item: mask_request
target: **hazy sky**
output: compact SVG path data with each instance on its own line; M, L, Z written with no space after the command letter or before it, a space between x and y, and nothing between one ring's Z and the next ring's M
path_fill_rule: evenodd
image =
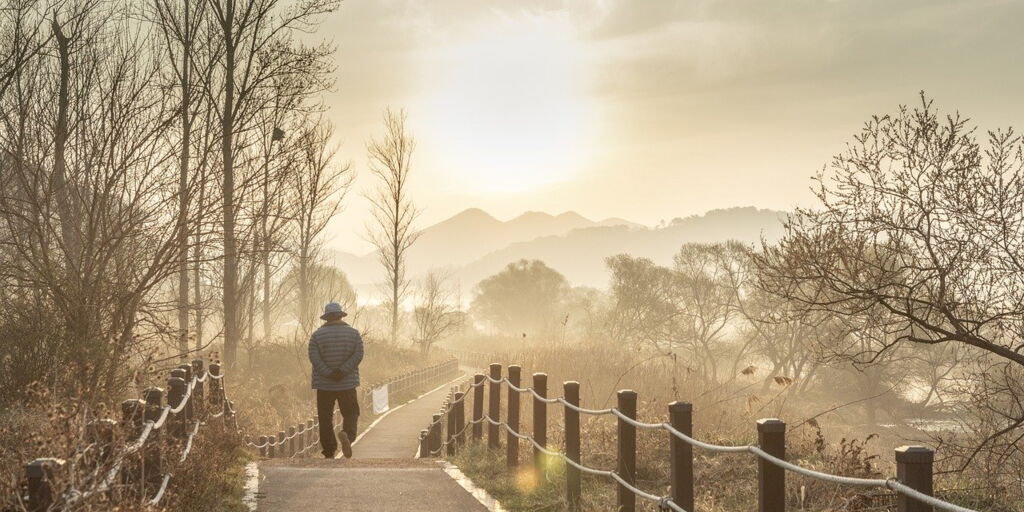
M1024 2L984 1L807 0L803 1L598 0L589 2L529 0L346 0L317 33L336 42L337 87L328 100L345 159L351 160L360 177L332 229L331 247L363 252L367 205L361 193L373 185L366 167L365 142L380 131L380 114L386 106L406 108L417 143L412 187L423 227L474 205L505 219L526 210L577 211L593 219L615 216L650 224L719 207L747 205L779 209L810 203L809 178L829 160L871 114L890 112L900 103L913 103L922 88L945 110L959 110L987 129L1021 122L1023 102Z

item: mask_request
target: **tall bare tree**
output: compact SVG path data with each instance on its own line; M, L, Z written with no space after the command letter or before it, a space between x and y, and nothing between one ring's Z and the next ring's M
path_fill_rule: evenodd
M385 291L387 295L384 303L389 315L390 342L398 343L401 307L409 292L410 284L406 274L407 252L420 235L413 226L419 212L413 204L408 190L412 156L415 146L415 139L407 132L405 124L407 116L404 110L394 111L388 108L384 114L384 136L380 139L373 139L367 146L369 157L369 169L379 180L378 188L370 198L374 220L369 234L385 272Z
M235 361L242 330L239 274L240 270L240 256L238 236L238 202L240 182L238 178L237 159L244 141L239 139L248 135L255 116L272 101L262 90L270 86L273 79L288 74L308 72L310 67L320 68L324 58L330 51L327 46L305 47L292 38L295 31L312 29L321 16L334 10L339 0L309 0L290 5L282 0L207 0L218 32L218 38L223 47L223 54L220 86L212 89L221 125L221 181L223 257L223 285L224 357L229 366Z
M190 270L190 198L189 194L190 182L196 177L192 167L193 128L197 107L205 103L201 101L204 95L196 90L204 84L196 78L197 42L201 41L201 32L205 26L206 3L189 0L153 0L152 8L154 21L163 37L163 48L167 55L173 85L179 95L178 107L180 126L178 185L178 256L179 266L177 288L178 351L184 356L188 353L190 294L189 296ZM206 46L206 53L211 54L217 50ZM210 57L207 62L214 61Z
M316 283L322 277L315 270L319 262L323 233L332 217L337 213L354 177L350 164L337 164L333 161L337 150L330 145L334 128L322 120L307 126L299 136L299 149L294 165L298 165L301 171L294 174L290 183L292 190L290 195L296 205L294 237L295 252L294 257L296 295L298 320L305 334L311 331L314 319L314 302L319 296L315 293ZM350 307L355 304L344 304Z

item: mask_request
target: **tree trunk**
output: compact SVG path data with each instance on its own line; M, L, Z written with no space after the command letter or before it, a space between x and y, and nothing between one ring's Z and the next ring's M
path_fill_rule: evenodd
M270 239L267 226L269 213L269 169L273 140L273 134L271 138L265 159L263 177L263 197L264 211L261 220L262 241L263 245L262 262L262 290L263 294L262 315L262 322L264 342L270 341L271 335L270 306L271 291L270 280L271 273L269 260L271 251Z
M178 275L178 346L183 359L188 351L189 320L188 316L189 298L188 254L188 180L192 123L190 116L191 96L190 72L191 44L188 34L183 44L181 80L182 101L181 106L181 125L182 133L178 191L179 196L178 227L179 270ZM190 31L190 2L186 1L184 5L184 26Z
M234 13L227 15L227 21L222 27L226 39L224 109L222 117L222 139L223 181L222 192L224 261L223 284L224 349L224 357L227 368L231 368L235 365L240 335L237 280L238 266L237 243L235 233L234 174L233 131L234 127L235 49L231 24Z

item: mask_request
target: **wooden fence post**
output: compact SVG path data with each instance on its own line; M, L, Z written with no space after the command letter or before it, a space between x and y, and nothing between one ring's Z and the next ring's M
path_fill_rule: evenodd
M693 448L690 444L670 433L671 487L671 494L674 502L688 512L694 512ZM669 414L671 426L683 434L692 437L692 403L674 401L669 404Z
M501 382L494 382L495 379L500 381L502 377L502 368L501 364L495 363L491 363L489 367L490 375L489 393L488 412L490 419L496 422L500 422L500 408ZM500 426L488 421L488 447L493 450L500 448Z
M433 415L429 433L430 439L429 446L428 457L432 457L441 456L440 452L442 445L441 439L442 428L441 421L442 415L438 413Z
M784 512L786 505L785 470L766 460L759 458L758 463L759 512ZM757 420L758 444L761 449L774 457L785 460L785 433L786 425L782 420L771 418Z
M313 419L309 419L306 424L307 426L307 431L309 432L308 443L308 448L312 448L318 441L317 436L317 429L315 423Z
M465 408L465 400L466 396L464 392L459 391L455 393L456 404L454 414L455 414L456 434L456 443L459 448L464 446L466 438L465 429L466 425L464 412Z
M573 462L580 463L581 454L580 425L580 413L566 406L564 410L565 450L566 457ZM566 465L566 494L569 511L579 511L581 504L581 475L579 470L571 465ZM565 381L563 385L563 394L567 403L578 407L580 402L580 384L575 381Z
M474 386L473 391L474 395L473 423L473 440L478 443L482 438L483 428L483 424L482 420L483 416L484 384L485 375L478 373L474 377Z
M507 421L509 428L518 433L520 432L520 394L510 386L508 389L508 404ZM514 468L518 465L519 453L519 439L511 434L507 435L507 451L506 456L508 468ZM517 365L510 365L507 370L508 372L508 379L512 386L520 387L521 381L521 367Z
M279 458L283 458L288 457L288 449L286 441L286 432L282 430L277 433L277 445L276 456Z
M294 457L297 452L297 431L295 426L289 426L287 431L289 439L287 443L288 448L287 457Z
M162 475L161 433L162 429L158 430L154 429L150 432L147 445L144 449L143 462L144 477L148 484L155 486L160 484ZM157 422L162 415L163 389L156 387L149 387L144 390L143 395L145 404L144 421Z
M65 464L65 460L54 458L37 458L26 465L26 474L28 485L28 512L42 512L50 509L55 494L52 485L58 471L62 470Z
M455 441L455 434L458 432L456 424L456 416L454 412L456 405L450 402L446 405L446 425L447 431L445 437L447 441L446 452L449 457L455 455L456 444ZM451 395L454 401L454 394Z
M268 445L268 440L267 436L263 435L258 437L258 444L261 445L259 451L260 457L264 458L268 458L268 448L270 448Z
M220 379L211 378L209 389L209 401L214 410L222 410L223 391L222 382ZM221 375L221 365L217 363L211 363L209 366L209 372L211 376L218 377Z
M539 446L547 448L547 404L534 396L533 405L533 435L534 439ZM542 397L547 398L547 373L533 373L533 388L536 393ZM537 478L541 478L544 472L545 460L545 454L534 446L534 466Z
M123 423L130 439L134 440L139 438L143 429L143 421L145 413L145 402L139 399L130 399L122 402L121 406L123 418ZM134 488L134 484L143 483L143 458L141 454L132 454L126 461L121 472L123 482Z
M429 429L424 429L420 431L419 448L419 458L425 458L429 457Z
M197 418L201 419L205 419L207 410L204 391L205 389L204 382L197 381L192 395L194 406L194 410ZM200 377L203 373L204 363L202 359L194 359L191 363L191 368L193 376Z
M186 384L183 378L178 376L182 374L181 370L173 370L170 377L167 382L167 401L169 406L176 409L182 402L186 389ZM169 434L173 437L180 438L184 429L184 423L181 418L185 415L183 410L175 415L169 417L166 424L168 429Z
M627 483L636 486L636 427L619 418L617 422L618 452L616 473ZM637 393L632 390L620 390L617 394L617 410L627 417L635 420L637 411ZM617 487L617 496L618 512L636 512L636 495L620 483Z
M902 483L929 496L933 496L933 467L934 451L924 446L901 446L894 451L897 464L897 479ZM898 512L933 512L933 507L902 494L897 494Z

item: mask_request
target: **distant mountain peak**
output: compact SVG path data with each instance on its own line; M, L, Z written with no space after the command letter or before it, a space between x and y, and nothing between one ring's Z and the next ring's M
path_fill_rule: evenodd
M473 219L496 220L492 215L482 209L474 207L475 208L469 208L462 211L447 220L461 219Z

